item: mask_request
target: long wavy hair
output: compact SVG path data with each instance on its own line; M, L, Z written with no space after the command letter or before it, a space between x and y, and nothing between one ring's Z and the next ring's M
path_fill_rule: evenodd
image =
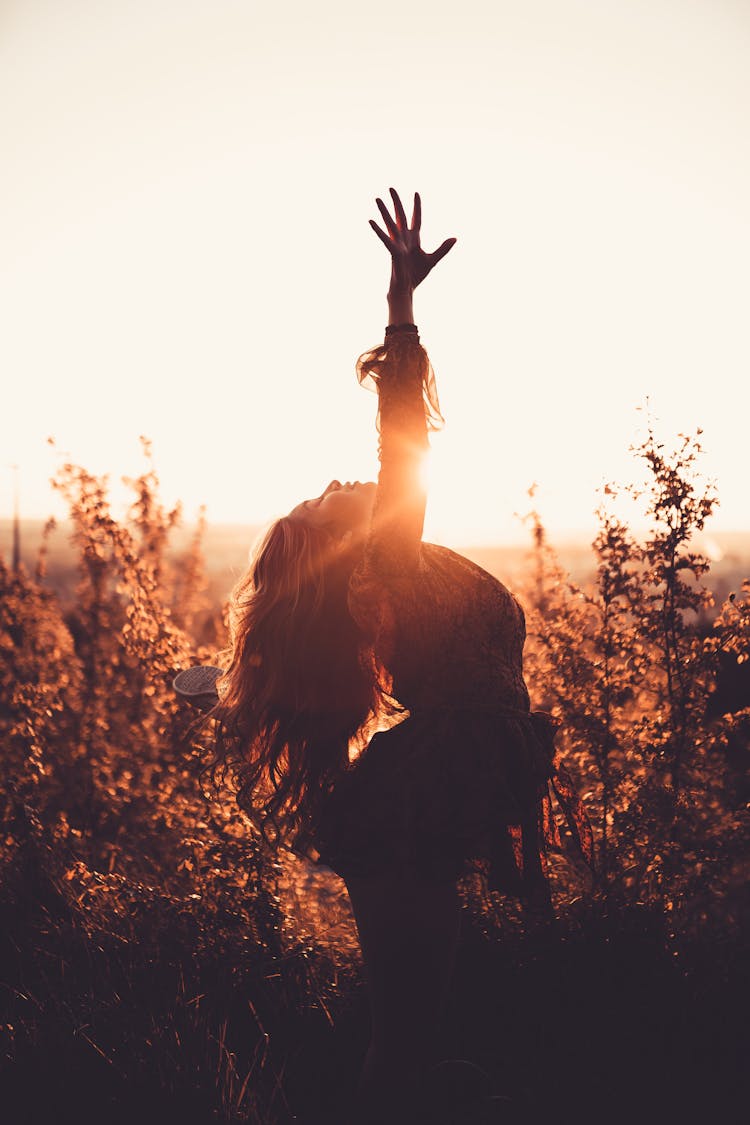
M349 580L361 554L361 546L347 549L328 531L291 517L281 517L269 529L257 547L249 569L233 591L230 606L230 662L218 685L220 701L211 716L215 719L214 771L233 774L239 803L268 839L276 842L293 836L297 843L314 827L322 800L350 762L350 745L378 712L383 693L373 651L348 609Z

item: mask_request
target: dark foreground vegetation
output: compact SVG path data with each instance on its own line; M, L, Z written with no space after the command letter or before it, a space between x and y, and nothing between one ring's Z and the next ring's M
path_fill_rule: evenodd
M200 532L179 558L167 550L181 514L163 509L149 461L124 521L112 517L104 482L71 465L56 481L69 506L79 572L74 599L61 598L46 581L44 544L34 571L0 562L0 724L3 774L0 837L1 1121L21 1125L157 1122L335 1125L342 1117L367 1040L367 1007L354 931L342 885L334 875L265 849L226 793L205 797L200 772L207 759L170 687L174 672L200 659L214 660L224 641L222 610L207 598ZM432 1077L433 1117L440 1123L741 1120L746 1111L747 979L750 693L750 582L714 606L709 563L691 547L716 502L696 473L700 447L689 437L668 453L651 433L634 453L645 470L649 530L636 540L627 523L603 506L593 552L595 580L582 589L563 571L534 512L524 600L528 619L527 671L534 703L561 719L560 748L589 808L599 855L595 876L563 853L549 857L559 923L555 931L527 932L514 904L487 892L479 875L466 880L464 937L439 1066Z

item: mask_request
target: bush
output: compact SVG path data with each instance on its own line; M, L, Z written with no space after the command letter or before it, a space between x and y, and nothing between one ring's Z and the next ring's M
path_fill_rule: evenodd
M187 553L175 561L168 544L182 514L161 504L148 442L146 469L131 483L135 501L122 521L111 512L106 481L67 463L55 481L69 508L77 560L76 599L66 605L45 585L46 536L34 576L0 562L0 723L4 770L0 860L0 951L3 968L6 1105L19 1121L153 1120L287 1122L304 1104L316 1122L347 1099L367 1035L355 932L341 881L269 853L227 792L205 797L200 778L206 755L170 685L175 672L198 660L213 660L225 634L223 608L208 604L202 554L203 517ZM748 911L741 862L748 843L747 764L750 700L741 670L750 666L750 582L713 613L708 562L690 546L716 501L696 472L700 447L688 437L669 455L650 431L636 453L648 470L648 530L640 539L607 506L618 490L606 489L594 549L596 581L584 589L566 575L549 545L539 515L531 513L533 544L526 603L529 633L526 670L534 701L560 718L562 756L579 783L594 826L599 863L596 878L574 864L553 863L553 884L563 926L555 952L524 940L518 914L475 882L465 886L468 924L460 978L486 990L487 1001L454 1005L451 1052L472 1051L518 1098L551 1112L550 1094L523 1084L540 1065L558 1076L577 1073L582 1041L597 1059L599 1005L610 1004L624 1051L637 981L664 1010L684 1002L709 1023L708 998L730 995ZM535 1018L572 1021L569 1045L540 1045ZM509 1009L505 1024L487 1005L493 989L503 990ZM623 977L612 951L631 960ZM323 1073L333 1093L314 1094ZM711 941L710 967L700 951Z

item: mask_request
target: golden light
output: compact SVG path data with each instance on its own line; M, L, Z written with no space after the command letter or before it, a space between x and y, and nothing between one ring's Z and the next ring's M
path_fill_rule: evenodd
M6 463L20 464L22 515L44 518L54 508L47 434L94 473L137 475L139 433L152 437L164 495L192 512L205 502L210 522L260 523L288 509L333 477L373 479L373 409L351 375L354 357L377 341L384 319L388 264L366 221L388 184L423 192L425 245L456 234L458 245L418 294L416 318L434 365L447 423L423 469L429 489L428 521L454 542L512 536L513 515L532 479L540 480L544 512L562 528L589 528L599 480L627 477L636 406L651 395L665 435L705 427L708 474L717 478L722 502L713 526L746 526L746 500L737 451L745 447L740 389L750 361L745 308L750 168L745 140L750 77L746 62L747 18L740 5L693 5L680 16L680 41L665 38L667 0L641 5L568 5L515 3L487 6L486 23L455 25L450 11L400 5L398 42L352 15L334 41L305 22L310 35L290 40L274 8L155 0L146 7L80 0L76 5L12 5L0 45L0 106L16 106L3 120L5 208L0 216L0 301L5 312L0 358L11 391L3 436ZM360 80L365 65L379 66L386 43L394 79L386 89ZM416 59L450 57L450 81L440 66L420 72ZM414 106L421 139L417 146L405 105ZM372 153L385 151L387 167L373 167ZM5 512L13 503L6 474ZM301 169L320 169L300 184Z
M429 498L431 487L433 474L432 467L432 449L428 449L422 454L418 477L420 487L426 492Z

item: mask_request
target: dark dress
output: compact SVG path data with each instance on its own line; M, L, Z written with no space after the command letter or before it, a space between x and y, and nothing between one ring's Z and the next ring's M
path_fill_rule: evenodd
M584 852L590 849L590 834L582 809L555 753L553 724L547 714L531 712L521 664L526 625L520 604L501 582L469 560L443 547L421 542L426 497L418 477L429 428L440 418L431 367L416 335L402 332L387 337L383 346L362 356L357 367L361 382L376 386L379 398L380 470L371 530L363 561L350 583L350 610L371 641L377 660L390 679L390 693L409 715L391 729L375 734L355 765L341 777L327 802L318 833L320 859L345 876L409 873L428 879L455 879L473 862L489 867L490 886L527 897L545 887L544 851L560 842L550 810L550 786L556 792L574 838Z

